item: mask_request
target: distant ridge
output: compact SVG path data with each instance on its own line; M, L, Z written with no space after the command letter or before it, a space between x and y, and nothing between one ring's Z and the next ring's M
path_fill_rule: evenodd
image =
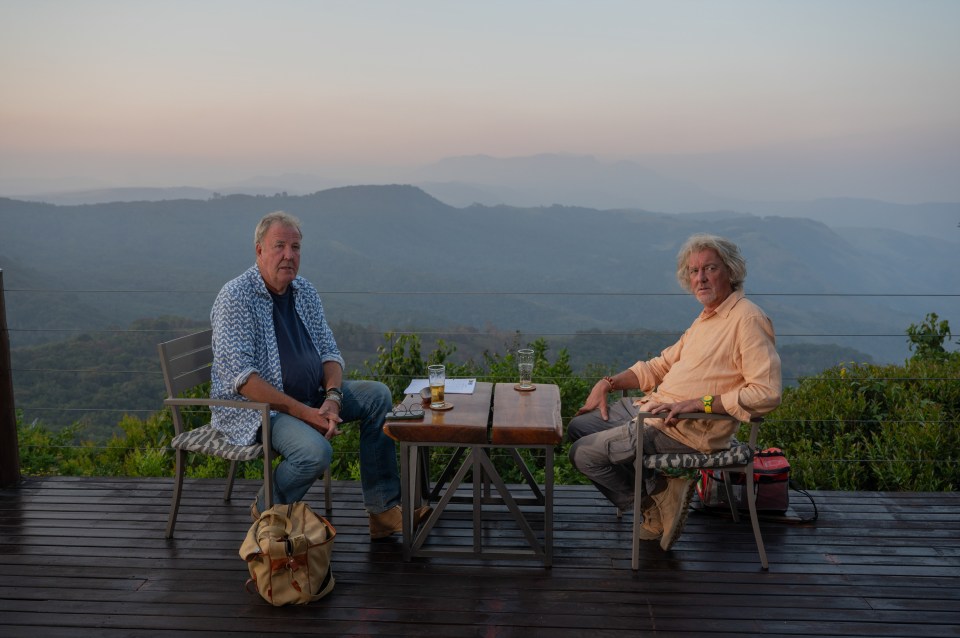
M763 217L774 215L814 219L834 228L880 228L960 243L960 200L896 203L865 197L823 197L814 190L801 199L779 200L749 193L763 193L764 178L784 178L771 167L759 174L739 168L742 177L753 175L757 188L741 187L738 191L747 195L734 196L722 177L727 156L690 157L680 156L655 156L607 161L583 154L548 153L535 155L511 157L476 155L449 157L418 168L381 168L376 179L296 173L257 176L214 187L135 188L47 191L20 196L15 199L65 205L139 201L148 202L190 199L202 201L220 196L293 197L324 193L335 199L338 188L387 188L405 183L421 189L438 201L458 209L478 205L532 208L555 205L600 210L629 210L676 214L693 213L701 219L713 219L715 211L752 214ZM375 205L377 197L404 197L399 191L388 195L355 191L356 195ZM417 205L411 200L404 205L435 207L436 203L424 201ZM346 196L340 202L344 207L358 205ZM9 193L9 185L0 192Z
M394 184L339 187L300 196L229 195L202 200L173 200L64 206L0 199L0 267L10 269L9 281L30 289L30 281L49 282L40 289L116 291L103 295L26 294L7 304L11 327L51 327L51 307L61 315L58 325L87 327L92 307L112 325L126 325L139 318L173 315L206 320L217 289L253 263L252 229L262 214L280 208L300 217L305 232L301 273L315 283L336 319L386 329L435 329L454 326L565 335L581 331L673 330L689 324L697 305L677 286L674 261L679 246L691 234L705 231L726 236L741 245L748 262L747 290L773 318L783 345L814 342L856 347L880 361L900 361L907 355L905 328L931 312L958 324L960 298L952 266L956 261L955 221L944 238L917 236L881 229L842 232L815 220L722 211L685 215L566 206L448 206L415 186ZM864 346L858 335L884 335Z
M338 187L316 192L303 198L304 202L335 210L340 210L345 213L376 210L380 211L431 212L454 210L451 206L443 203L415 186L407 185L393 184L391 185L362 185Z
M462 206L473 202L489 205L537 206L557 204L609 209L618 208L641 208L646 210L676 212L699 211L721 206L725 201L703 191L693 183L666 177L638 163L626 160L606 163L588 155L560 154L541 154L532 156L499 158L483 155L451 157L422 168L416 173L417 184L453 205Z
M185 199L209 199L215 192L205 188L191 187L182 187L131 187L59 192L35 195L18 198L24 201L35 201L59 205L72 205L146 201L161 201Z

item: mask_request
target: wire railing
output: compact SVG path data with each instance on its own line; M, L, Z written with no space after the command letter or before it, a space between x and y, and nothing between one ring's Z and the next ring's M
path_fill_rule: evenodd
M153 403L99 404L65 406L31 402L17 403L17 408L36 418L57 415L62 421L53 425L61 426L94 414L119 416L129 414L145 417L162 409L162 382L158 364L150 363L142 367L119 365L115 367L100 359L88 365L11 367L15 382L26 375L87 377L87 381L100 375L116 375L149 378L158 390ZM471 333L458 329L428 327L421 329L358 328L352 331L353 336L369 343L382 342L388 331L394 340L401 336L415 335L426 341L449 339L463 341L473 338L489 343L510 339L520 343L539 339L627 339L631 338L660 339L665 345L682 334L685 325L675 329L613 329L596 332L553 330L493 330ZM520 291L433 291L397 292L386 290L321 290L321 297L361 295L368 298L417 295L429 297L452 296L484 297L493 300L505 297L562 296L572 298L621 297L631 299L647 297L686 297L686 292L597 292L585 291L561 293L532 290ZM84 335L167 335L191 332L198 328L155 328L106 326L93 328L74 326L43 327L13 324L8 327L11 343L17 344L19 335L40 333L46 336L64 335L68 338ZM960 317L960 293L789 293L749 292L750 298L786 298L841 297L853 299L866 298L893 298L917 300L916 322L921 321L927 312L926 306L930 300L937 300L940 306L959 309L955 316ZM8 288L8 308L15 308L17 299L32 295L55 293L126 295L215 295L217 291L207 290L58 289ZM897 339L906 344L906 331L853 332L845 330L826 330L815 332L786 330L778 333L779 343L793 339L824 343L837 338L853 338L869 340ZM879 377L867 379L878 382L930 383L935 382L960 383L958 379L930 377ZM595 380L596 373L583 371L555 381ZM803 376L784 374L785 385L796 384ZM637 352L633 358L640 359L651 353ZM358 317L355 325L364 326L364 317ZM609 362L593 361L600 367ZM948 341L945 345L953 349L956 345ZM371 350L368 354L373 358L377 351Z

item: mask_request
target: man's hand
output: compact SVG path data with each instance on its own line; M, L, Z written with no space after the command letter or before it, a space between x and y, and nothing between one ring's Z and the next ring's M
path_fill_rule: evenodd
M611 385L604 379L600 379L592 389L583 406L577 411L576 416L586 413L599 408L601 416L605 422L609 419L607 397Z
M339 406L335 401L329 400L325 400L321 406L315 411L316 419L308 421L313 427L323 434L329 440L343 433L338 427L342 420L339 415Z
M339 416L339 406L335 401L325 400L319 408L312 408L279 391L255 373L250 375L247 381L239 390L242 395L253 401L270 403L271 408L291 415L310 425L325 436L328 440L342 433L337 426L343 421Z
M664 424L670 426L675 426L679 421L677 415L683 413L699 413L704 411L704 406L701 399L690 399L674 403L667 403L649 402L643 405L642 410L652 413L664 419ZM717 403L715 402L713 407L716 413Z

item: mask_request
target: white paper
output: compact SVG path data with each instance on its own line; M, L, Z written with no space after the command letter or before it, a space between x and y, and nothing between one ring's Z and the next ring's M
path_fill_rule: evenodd
M445 393L450 394L473 394L476 384L476 379L445 379ZM429 379L413 379L404 391L405 394L417 394L424 388L429 386Z

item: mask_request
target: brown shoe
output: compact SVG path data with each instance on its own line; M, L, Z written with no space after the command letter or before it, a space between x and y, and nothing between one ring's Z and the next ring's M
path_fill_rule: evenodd
M664 551L669 550L680 536L686 521L695 487L695 481L691 479L673 478L668 478L666 488L652 496L658 507L663 528L663 534L660 545Z
M661 522L659 508L652 500L642 511L643 520L637 534L641 540L646 540L650 541L659 540L663 534L663 527Z
M385 538L397 533L402 533L402 508L398 505L379 514L369 514L369 527L371 539L375 540ZM424 518L428 516L431 510L430 506L425 506L415 510L414 521L413 526L415 530L418 527Z

